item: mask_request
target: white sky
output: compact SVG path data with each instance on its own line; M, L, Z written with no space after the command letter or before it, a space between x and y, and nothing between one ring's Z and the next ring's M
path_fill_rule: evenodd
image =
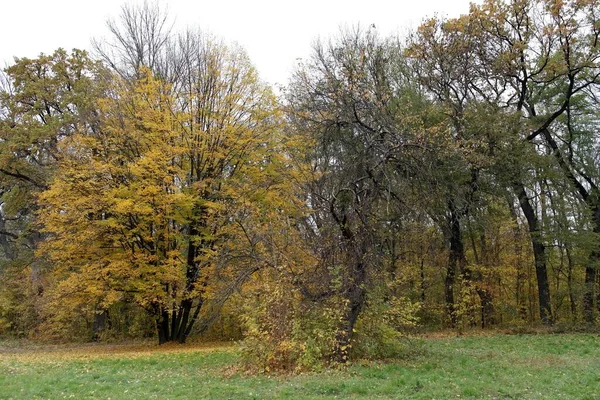
M191 26L197 26L229 41L237 41L246 49L263 79L272 83L285 84L298 58L305 58L310 54L311 44L317 37L327 38L337 33L342 25L353 25L358 23L365 28L374 23L382 36L406 31L408 27L416 27L425 18L437 14L454 17L468 12L469 0L286 0L161 0L159 4L168 8L170 16L176 20L175 29ZM12 62L13 57L34 57L42 53L50 53L60 47L70 50L74 48L90 49L90 38L106 36L105 20L110 17L118 17L123 0L0 0L0 67ZM135 5L144 0L128 0Z

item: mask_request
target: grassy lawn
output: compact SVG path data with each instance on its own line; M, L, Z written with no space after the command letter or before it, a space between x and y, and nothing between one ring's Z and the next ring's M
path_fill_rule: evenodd
M238 357L234 347L182 346L162 348L150 346L99 346L20 348L0 347L0 399L31 399L35 398L116 399L327 399L331 398L350 399L408 398L423 399L474 398L511 399L600 399L600 336L588 334L567 335L479 336L423 339L411 341L409 354L403 359L387 363L358 362L345 369L292 376L249 376L230 372Z

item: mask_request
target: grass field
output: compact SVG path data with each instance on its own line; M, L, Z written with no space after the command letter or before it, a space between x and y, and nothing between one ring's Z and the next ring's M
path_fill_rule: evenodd
M503 335L436 338L412 340L405 358L388 363L358 362L345 369L290 376L247 376L232 369L238 358L235 347L191 345L162 348L151 346L112 346L106 345L59 347L22 347L0 342L0 399L60 399L64 398L91 399L331 399L404 399L490 398L495 399L600 399L600 336L588 334L563 335Z

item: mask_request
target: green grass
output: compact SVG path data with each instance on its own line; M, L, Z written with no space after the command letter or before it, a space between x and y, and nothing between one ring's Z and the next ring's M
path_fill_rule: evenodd
M90 346L71 349L52 348L16 349L0 348L0 399L31 399L35 398L116 399L327 399L331 398L350 399L401 399L406 398L425 399L472 398L512 399L600 399L600 336L588 334L570 334L566 335L478 336L413 340L410 345L411 350L404 359L386 363L358 362L346 369L291 376L248 376L230 371L239 358L233 347L216 348L182 347L165 348L149 347Z

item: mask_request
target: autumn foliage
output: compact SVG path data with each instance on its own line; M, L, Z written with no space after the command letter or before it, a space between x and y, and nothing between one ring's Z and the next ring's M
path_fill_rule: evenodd
M375 29L349 28L327 42L316 42L312 57L302 63L278 98L260 78L243 50L199 31L170 32L158 9L124 7L121 22L133 28L125 32L114 20L109 26L117 42L95 43L99 61L80 50L17 60L4 71L0 102L0 334L39 338L100 339L157 336L159 343L184 342L191 334L220 339L243 338L243 358L249 368L264 370L306 370L359 357L388 358L401 353L404 336L421 330L503 328L518 329L536 325L596 328L600 307L600 169L598 95L600 84L600 5L596 1L488 0L457 19L431 18L405 38L381 38Z

